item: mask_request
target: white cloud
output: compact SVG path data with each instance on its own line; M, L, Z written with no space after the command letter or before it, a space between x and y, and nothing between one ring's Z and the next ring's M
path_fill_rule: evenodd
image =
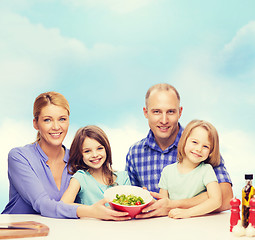
M255 151L254 153L255 140L253 134L245 132L238 130L234 130L227 132L223 132L220 137L221 149L222 154L225 160L225 163L232 180L233 184L233 189L235 197L236 195L240 200L241 196L241 190L245 183L244 176L246 174L252 173L255 177L255 166L253 162Z
M60 71L64 67L66 62L81 64L92 64L96 62L123 55L123 53L129 52L122 47L104 43L96 43L90 50L80 41L74 38L63 37L59 29L55 28L48 29L41 24L33 24L25 17L7 11L0 14L0 21L6 23L0 25L0 52L1 50L0 63L1 67L0 72L0 77L3 82L9 86L14 83L19 84L26 85L33 83L36 79L37 84L45 86L50 81L54 80L57 71Z
M6 10L1 12L0 17L0 22L5 23L0 25L0 80L1 84L0 93L0 106L3 114L8 116L9 112L16 109L18 99L21 106L26 104L24 97L31 96L31 86L34 92L53 86L52 85L60 74L63 74L63 69L67 71L66 77L68 78L68 67L70 63L73 67L77 66L77 72L81 71L79 67L99 63L108 63L110 60L123 55L129 51L121 47L103 43L96 43L89 49L80 41L74 38L64 37L58 28L47 28L40 24L34 24L24 17ZM75 71L75 69L71 69L70 74Z
M181 105L184 107L183 114L181 121L185 121L186 123L195 118L205 119L211 122L212 109L216 107L222 100L222 95L226 95L223 91L226 83L217 77L215 75L214 69L214 65L211 52L207 49L201 48L197 48L190 51L191 52L186 52L184 56L181 56L179 66L174 73L169 76L169 83L174 85L178 90L180 94L181 98Z
M244 132L237 129L238 130L234 130L226 132L221 133L220 139L221 143L221 148L224 155L224 158L228 159L227 165L231 172L248 172L248 171L253 169L255 175L255 166L253 163L251 166L251 161L254 157L254 151L255 141L254 137L252 133Z
M255 76L255 71L254 67L255 61L255 21L251 21L246 25L241 28L232 39L230 42L225 45L223 50L219 57L219 66L221 70L224 74L230 78L234 78L246 82L254 82L253 80Z
M7 90L4 88L15 90L12 86L28 86L36 81L37 83L37 87L43 86L53 79L54 71L51 65L54 61L50 61L54 55L54 52L51 52L51 49L47 49L47 45L52 46L44 41L49 37L46 29L39 25L33 25L25 18L18 15L8 12L0 15L0 21L5 23L0 26L0 50L2 53L0 57L0 63L2 67L0 71L0 76L3 86L1 89L3 93ZM53 29L51 35L55 35Z
M184 56L180 68L176 72L174 78L178 84L184 86L183 89L186 89L185 94L181 94L184 96L189 96L191 95L200 97L202 102L204 100L214 103L217 99L219 93L219 89L215 83L214 76L210 73L212 73L212 64L210 56L206 50L202 49L197 49L191 52ZM214 94L215 97L209 97L208 94ZM213 89L213 91L209 90Z
M36 62L31 59L27 58L14 58L10 59L0 59L0 66L1 64L0 74L2 87L0 91L2 96L6 91L5 87L11 87L15 86L15 88L11 88L13 92L14 91L17 90L17 87L24 86L28 86L28 85L33 83L36 78L37 86L37 87L41 86L48 82L47 80L51 79L53 74L51 69Z
M130 125L126 125L122 127L124 128L110 128L106 126L104 126L100 127L104 130L107 135L111 145L113 161L113 168L116 170L124 170L125 168L126 154L128 153L129 147L146 136L144 133L137 130L131 126Z
M8 118L1 123L0 128L0 143L1 147L0 156L0 163L1 167L0 170L1 172L0 177L0 181L7 182L7 160L8 152L14 147L22 146L26 144L31 143L35 140L36 136L36 131L33 129L31 120L31 124L24 122L23 122L12 119L8 119Z
M82 56L86 56L88 50L86 48L81 42L75 39L63 37L58 29L48 29L40 24L33 24L26 18L8 11L0 14L0 21L6 23L0 25L0 48L1 54L0 59L1 65L5 63L5 68L0 71L1 79L5 79L8 83L12 82L19 83L22 78L22 84L27 83L33 83L35 78L39 84L43 82L45 84L55 76L55 71L58 70L58 65L62 63L65 59L74 58Z
M123 14L127 13L132 12L145 7L157 1L155 0L106 0L65 0L63 1L67 3L76 6L80 6L85 8L89 7L92 8L96 8L109 10L113 12L115 12L119 14Z
M22 10L26 9L31 6L32 2L31 0L11 0L13 1L5 0L1 0L0 3L0 11L4 12L9 9L12 9L13 11L18 10Z
M130 49L125 48L127 47L119 46L115 46L111 44L103 43L96 43L88 52L88 59L92 60L94 62L103 62L104 65L112 58L127 56L130 52Z
M183 117L187 116L189 121L193 118L203 117L208 120L215 120L220 124L228 119L232 124L232 119L236 118L236 107L247 113L246 117L249 123L254 115L250 108L254 108L255 98L254 94L255 88L255 71L254 67L255 59L255 22L251 22L240 29L230 42L226 44L222 49L215 48L208 46L197 47L185 52L180 58L180 62L178 67L174 73L169 76L170 81L175 85L180 92L181 96L181 100L184 107ZM224 113L224 118L221 117Z
M246 45L247 44L253 47L254 50L255 46L255 21L252 21L250 22L239 30L230 42L225 45L224 49L227 53L228 52L234 51L242 45Z

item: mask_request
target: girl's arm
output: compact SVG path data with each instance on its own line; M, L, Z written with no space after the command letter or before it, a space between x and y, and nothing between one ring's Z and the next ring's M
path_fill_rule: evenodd
M168 198L168 191L164 189L160 188L159 194L163 197L161 198Z
M193 217L206 214L211 212L220 207L222 203L222 196L220 187L218 183L219 182L212 182L206 185L207 189L208 199L201 203L193 207L186 209L182 209L178 208L170 210L169 215L169 217L176 218L184 218Z
M80 184L78 180L74 178L71 178L69 185L67 189L64 193L62 197L61 196L61 200L65 203L74 203L76 197L80 189Z

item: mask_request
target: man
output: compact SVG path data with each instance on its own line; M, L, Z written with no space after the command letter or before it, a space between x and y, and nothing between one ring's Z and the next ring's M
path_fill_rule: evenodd
M163 216L167 215L170 209L179 207L180 208L189 208L198 204L206 200L208 197L206 192L190 199L176 200L171 200L167 198L162 198L159 193L158 183L164 167L177 161L177 148L183 129L179 122L183 109L180 105L180 97L178 91L172 86L168 84L158 84L153 86L147 91L145 101L146 105L143 109L144 114L148 121L150 129L149 133L146 138L143 139L132 146L130 148L126 158L126 169L128 172L132 185L134 185L147 188L152 194L158 200L148 207L144 209L144 213L137 216L138 218L142 218L156 216ZM220 165L214 168L222 193L222 206L217 210L220 211L226 210L230 208L230 203L229 203L233 196L231 179L224 165L224 161L221 157L221 161Z

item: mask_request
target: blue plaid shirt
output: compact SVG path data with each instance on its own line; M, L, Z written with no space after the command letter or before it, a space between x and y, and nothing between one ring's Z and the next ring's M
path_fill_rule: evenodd
M136 186L145 187L150 191L159 192L158 184L161 176L161 173L164 167L177 161L177 148L183 129L179 123L179 131L175 140L173 144L163 151L156 143L154 135L152 131L150 130L146 138L145 138L131 146L128 153L126 157L126 170L130 178L131 184ZM224 182L228 182L232 184L230 177L225 167L223 158L221 156L221 161L220 165L214 168L219 183Z

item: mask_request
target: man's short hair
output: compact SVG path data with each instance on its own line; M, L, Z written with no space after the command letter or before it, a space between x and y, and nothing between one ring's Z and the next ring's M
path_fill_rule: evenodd
M145 98L145 103L147 108L148 99L150 95L153 90L158 90L162 91L160 90L166 91L173 90L175 93L179 101L180 101L180 96L178 92L175 87L174 87L171 85L167 83L161 83L154 85L149 88L147 92Z

